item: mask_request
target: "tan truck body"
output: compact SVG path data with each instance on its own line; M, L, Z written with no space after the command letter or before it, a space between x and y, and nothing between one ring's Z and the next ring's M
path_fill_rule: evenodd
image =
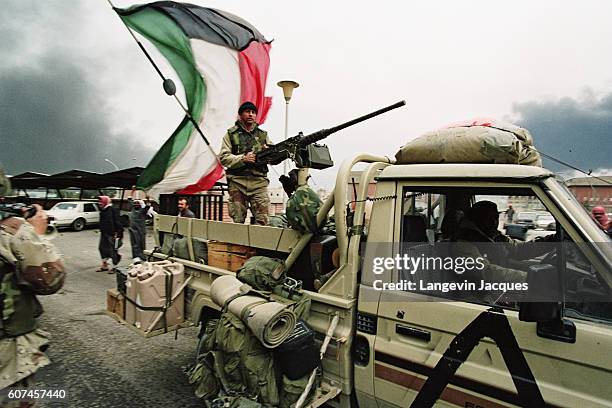
M362 234L358 232L368 210L367 242L396 242L401 239L402 197L406 188L474 189L480 191L528 190L552 213L567 235L576 243L609 242L567 190L545 169L517 165L443 164L395 165L387 158L363 154L343 163L338 173L334 193L323 205L318 216L320 222L334 209L340 258L338 271L316 292L306 292L313 299L309 323L320 335L325 333L333 316L338 315L340 320L322 364L323 384L318 392L314 407L326 402L334 406L389 407L408 407L420 392L444 353L463 330L490 306L463 302L422 302L411 300L412 293L391 293L375 291L367 274L360 275ZM574 342L566 342L538 336L535 322L519 321L517 310L505 310L507 321L534 378L537 388L548 405L562 407L589 407L612 406L612 321L568 317L576 332ZM448 382L442 385L443 391L434 406L494 407L522 405L513 379L498 344L485 335ZM156 239L162 233L177 233L187 237L226 242L285 253L290 267L309 242L311 235L301 235L294 230L254 225L242 225L158 215L155 220ZM195 291L187 317L197 325L209 311L219 309L210 299L210 285L215 278L232 272L192 261L179 258L192 278L189 286ZM604 244L597 253L586 251L593 269L608 287L612 287L611 246ZM346 221L349 183L352 167L359 162L368 163L359 180L353 225L350 233ZM376 179L376 199L366 205L368 183ZM357 347L360 353L357 362L355 352Z

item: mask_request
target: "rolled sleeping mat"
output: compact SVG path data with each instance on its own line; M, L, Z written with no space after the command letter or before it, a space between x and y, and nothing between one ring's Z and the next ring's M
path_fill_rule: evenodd
M274 348L278 346L293 333L297 320L295 314L287 306L277 302L270 301L258 296L245 295L251 288L233 276L227 275L215 279L211 286L211 299L222 308L229 300L228 310L243 321L265 348Z
M229 311L240 318L260 341L264 347L272 349L280 345L288 337L293 333L297 320L295 314L287 306L277 302L269 301L257 296L240 296L229 303Z
M215 304L223 308L226 302L242 293L246 294L251 288L248 284L244 284L232 275L225 275L216 278L211 285L210 292L211 298Z

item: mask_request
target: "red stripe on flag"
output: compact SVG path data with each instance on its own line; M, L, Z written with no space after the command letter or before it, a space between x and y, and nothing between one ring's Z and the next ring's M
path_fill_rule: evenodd
M206 191L213 187L216 182L224 175L224 168L218 161L217 164L213 170L203 176L194 184L188 186L177 192L177 194L195 194L204 191Z
M258 116L257 120L260 124L264 123L271 105L271 98L264 95L268 71L270 63L269 52L271 45L261 43L256 41L252 41L249 46L238 54L239 58L239 66L241 78L241 90L240 103L251 101L258 107Z

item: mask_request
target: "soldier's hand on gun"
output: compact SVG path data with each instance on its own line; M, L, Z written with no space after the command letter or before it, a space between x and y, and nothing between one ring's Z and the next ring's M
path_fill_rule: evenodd
M27 218L27 222L29 222L34 228L35 232L39 235L43 235L46 233L48 224L48 217L46 213L42 207L38 204L34 204L33 207L36 208L36 212L34 216Z
M256 157L255 153L251 151L245 154L242 160L245 163L255 163L256 159Z

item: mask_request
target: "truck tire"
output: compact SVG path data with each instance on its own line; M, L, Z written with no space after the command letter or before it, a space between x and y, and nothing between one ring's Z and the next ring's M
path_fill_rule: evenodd
M86 224L86 220L82 218L78 218L72 222L72 229L76 231L81 231L85 228Z

